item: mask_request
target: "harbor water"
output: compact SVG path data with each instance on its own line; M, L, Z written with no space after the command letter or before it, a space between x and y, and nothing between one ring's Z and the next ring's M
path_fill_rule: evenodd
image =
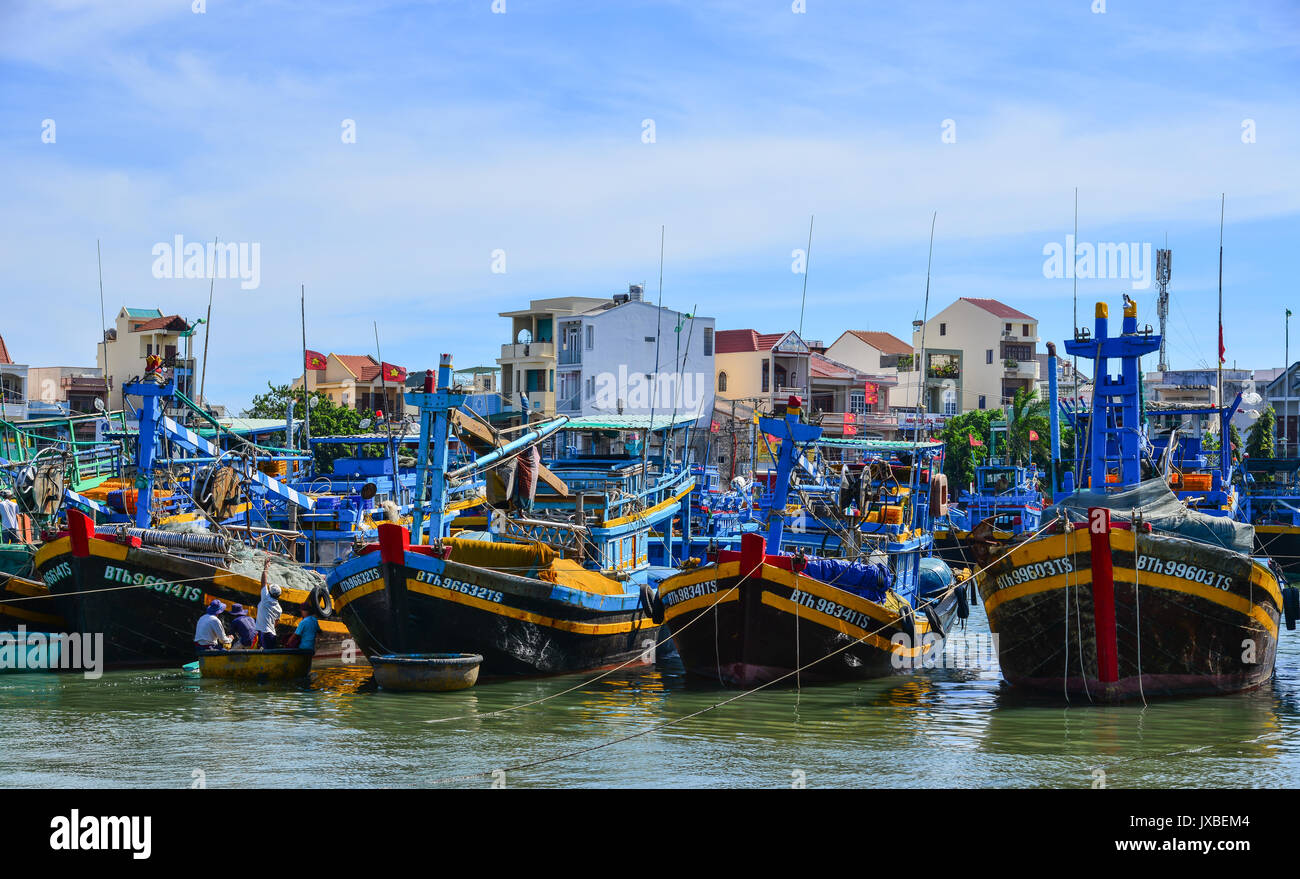
M938 668L877 681L816 687L773 687L746 695L686 679L674 661L598 677L598 673L526 680L484 681L473 689L449 693L390 693L375 689L366 665L317 667L309 684L259 685L187 677L181 669L108 672L96 681L71 673L9 673L0 675L0 787L423 787L845 787L1294 787L1300 785L1300 704L1300 638L1283 630L1274 682L1257 692L1224 697L1154 701L1147 705L1103 706L1024 698L1008 690L987 656L978 668ZM988 633L982 609L975 607L966 633Z

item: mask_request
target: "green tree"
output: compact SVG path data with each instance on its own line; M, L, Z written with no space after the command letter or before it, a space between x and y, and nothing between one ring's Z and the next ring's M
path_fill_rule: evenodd
M1038 397L1036 389L1022 389L1017 390L1013 398L1007 432L1008 456L1015 463L1026 464L1032 461L1045 469L1050 463L1048 403ZM1038 443L1030 440L1030 431L1035 431L1039 438Z
M353 409L337 405L321 392L314 392L310 395L313 402L310 418L312 436L348 436L361 433L362 414ZM301 422L303 418L303 388L291 388L287 385L273 385L268 382L268 392L255 396L250 407L242 415L249 418L286 419L290 400L295 400L294 417ZM313 449L315 473L330 473L335 459L355 455L357 447L335 444L316 444Z
M1246 443L1246 452L1253 458L1271 458L1275 456L1275 438L1276 416L1271 406L1264 410L1248 431Z
M995 413L993 410L972 410L950 418L947 422L940 436L946 445L944 471L954 488L954 494L974 481L975 468L984 458L990 437L990 424ZM972 436L983 443L982 447L972 447L969 440Z

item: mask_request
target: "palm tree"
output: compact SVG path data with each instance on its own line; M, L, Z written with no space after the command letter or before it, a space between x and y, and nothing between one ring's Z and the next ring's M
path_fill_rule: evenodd
M1047 402L1038 397L1037 390L1023 388L1016 390L1012 403L1007 432L1008 454L1014 463L1029 463L1033 457L1033 446L1030 439L1030 430L1036 431L1041 439L1049 430L1048 416L1049 411Z

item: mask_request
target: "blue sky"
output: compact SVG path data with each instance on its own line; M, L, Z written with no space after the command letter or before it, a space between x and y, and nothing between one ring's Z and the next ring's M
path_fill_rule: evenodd
M845 329L889 330L904 338L922 310L930 213L938 211L930 313L961 296L994 296L1039 318L1045 339L1070 333L1071 281L1043 277L1043 247L1070 234L1076 185L1081 242L1168 242L1174 252L1170 352L1174 368L1214 363L1219 194L1226 191L1225 329L1230 366L1281 365L1283 308L1300 304L1293 249L1300 232L1300 7L1293 3L1186 3L1068 2L910 4L809 0L802 15L786 0L731 2L507 2L503 15L490 2L241 2L208 0L201 15L185 0L0 2L0 185L6 207L0 241L1 330L15 359L35 365L92 363L100 324L94 240L102 239L107 310L129 303L199 317L207 305L208 281L154 278L152 246L174 238L260 243L261 287L216 282L208 396L238 410L271 378L283 382L299 370L298 284L307 285L309 346L327 352L372 353L376 320L387 360L422 369L450 350L458 366L492 362L509 331L497 313L550 295L610 295L640 281L657 298L660 225L665 226L664 304L717 317L719 328L791 329L798 324L802 278L790 266L816 214L804 336L831 341ZM1127 280L1080 280L1080 314L1133 289ZM1154 288L1136 291L1142 319L1155 323ZM342 120L356 120L356 143L342 143ZM490 271L495 249L506 251L506 273ZM41 142L43 119L56 122L55 143ZM1255 143L1242 143L1243 120L1254 120ZM955 122L955 143L942 142L944 119ZM654 119L654 143L642 142L644 119Z

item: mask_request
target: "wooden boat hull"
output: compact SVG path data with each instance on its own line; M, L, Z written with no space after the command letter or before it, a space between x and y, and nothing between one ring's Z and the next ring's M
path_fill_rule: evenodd
M749 687L782 679L792 686L797 682L792 672L800 667L799 684L885 677L921 667L942 649L924 616L916 616L912 634L896 611L852 593L764 562L747 577L741 575L741 561L723 561L669 577L659 585L665 623L672 632L675 646L689 675L733 687ZM947 630L956 616L958 601L953 591L936 607L941 623Z
M198 661L201 676L205 678L220 678L259 682L302 679L309 677L314 651L305 649L260 649L205 652L198 653Z
M335 613L356 636L358 645L367 656L390 654L472 653L483 656L482 673L490 675L560 674L626 663L635 665L654 661L658 629L636 595L611 596L577 592L550 582L459 563L408 550L386 561L381 551L358 556L339 566L328 580Z
M62 632L67 630L65 619L58 611L47 587L44 582L15 574L0 573L0 628L11 628L22 625L30 629L39 629L51 632Z
M1020 544L978 576L978 586L997 644L1003 676L1011 686L1078 699L1106 702L1167 696L1229 693L1257 688L1271 679L1276 653L1281 596L1276 577L1265 565L1241 554L1188 539L1115 529L1109 535L1114 597L1107 598L1104 572L1095 583L1090 533L1085 530L1049 533ZM1108 656L1116 656L1114 673L1105 669Z
M93 536L86 538L84 553L74 552L71 536L62 536L42 546L35 558L37 571L54 597L53 603L69 632L103 633L105 662L108 667L174 666L194 659L194 626L212 597L255 609L260 596L260 581L201 561ZM341 656L349 637L341 623L322 621L315 655L324 659ZM280 601L284 612L277 628L281 638L287 638L295 628L309 593L286 587Z
M444 654L418 655L399 655L373 656L369 658L375 681L382 689L397 691L454 691L472 687L476 683L483 657L473 654Z

